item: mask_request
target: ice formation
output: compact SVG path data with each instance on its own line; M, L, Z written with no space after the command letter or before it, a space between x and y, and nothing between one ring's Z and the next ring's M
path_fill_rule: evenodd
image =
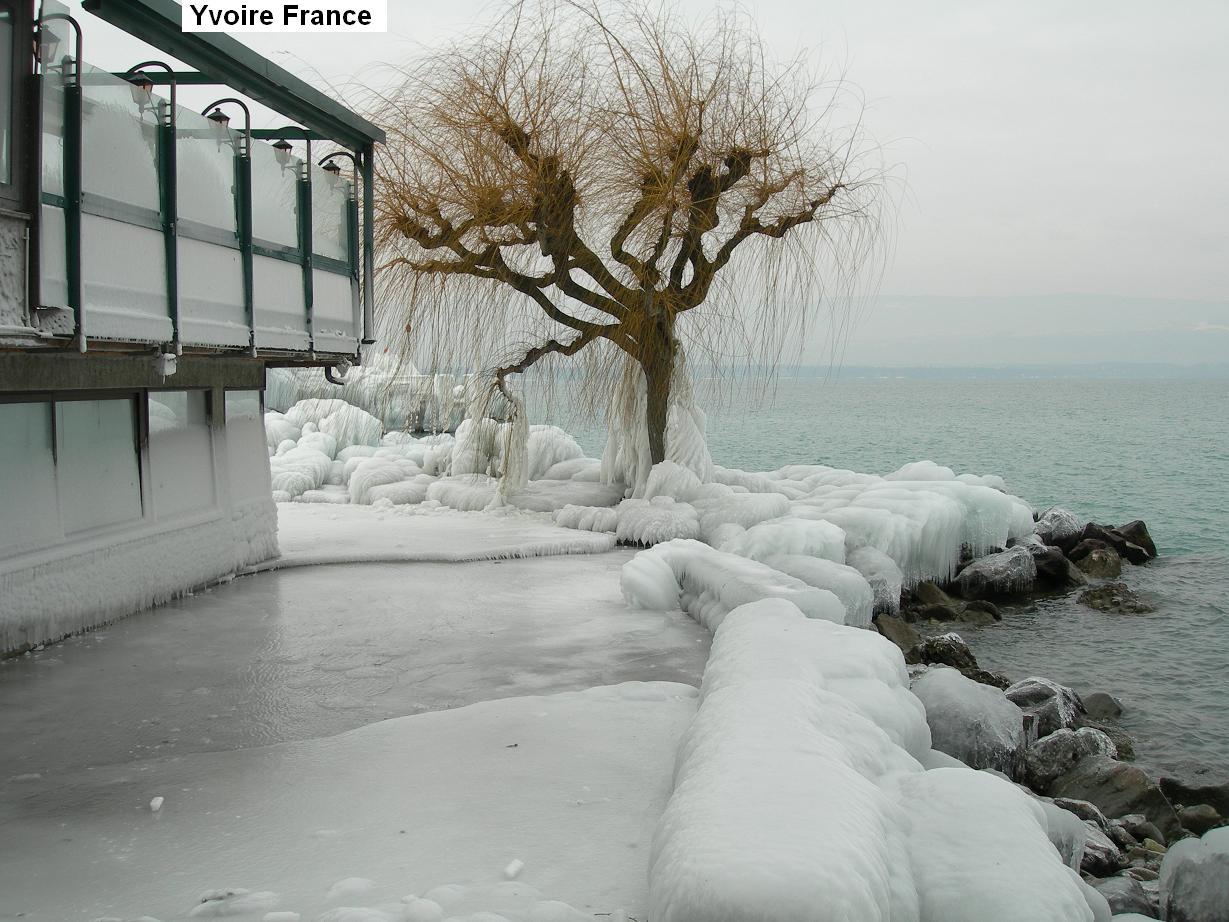
M1188 838L1173 845L1164 857L1160 872L1161 915L1172 922L1222 922L1229 919L1229 827L1220 827L1207 832L1200 839Z
M934 747L973 767L993 769L1015 777L1026 743L1022 711L997 688L975 682L951 667L933 667L914 682L912 690L925 707Z
M923 768L932 754L923 709L910 691L901 653L879 635L805 617L795 604L783 599L767 599L732 610L716 630L696 718L679 748L673 793L656 831L650 865L650 917L659 922L816 919L902 922L1095 921L1094 901L1051 843L1045 811L1005 780L963 767Z

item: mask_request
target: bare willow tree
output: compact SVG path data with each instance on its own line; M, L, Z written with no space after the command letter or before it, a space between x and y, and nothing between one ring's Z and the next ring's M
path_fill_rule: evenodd
M833 280L847 280L873 237L880 172L868 167L857 117L843 103L844 84L818 81L803 58L776 65L751 21L736 13L714 13L704 26L689 27L671 10L589 0L524 0L514 3L489 31L433 54L404 72L404 84L381 100L377 116L389 132L386 152L377 162L377 229L386 289L408 306L407 331L441 353L466 345L505 395L507 378L549 358L589 355L588 376L613 368L612 358L634 361L643 374L651 461L665 459L668 406L683 339L708 346L711 357L727 355L753 340L779 350L797 339Z

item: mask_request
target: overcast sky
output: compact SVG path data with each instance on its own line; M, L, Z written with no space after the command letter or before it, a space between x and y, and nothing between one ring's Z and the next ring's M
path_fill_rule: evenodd
M803 49L845 71L868 98L867 127L906 180L895 233L895 249L876 302L853 333L845 361L926 364L926 343L980 342L979 362L1013 362L1050 348L1038 341L1022 352L1007 341L1013 336L1086 336L1089 360L1112 360L1123 353L1125 335L1134 335L1131 361L1229 361L1229 2L1222 0L979 0L763 0L746 4L782 57ZM477 0L389 0L390 33L377 36L244 35L242 39L292 72L343 91L348 83L385 82L388 64L402 61L492 15L495 5ZM104 67L127 67L141 51L88 14L86 58ZM715 0L686 0L683 7L702 16Z

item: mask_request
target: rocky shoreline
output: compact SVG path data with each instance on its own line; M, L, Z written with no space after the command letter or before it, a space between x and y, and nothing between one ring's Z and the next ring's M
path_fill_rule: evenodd
M1064 856L1106 900L1113 912L1183 922L1229 919L1229 780L1182 779L1134 765L1134 743L1118 723L1124 704L1106 691L1083 695L1048 679L1034 676L1016 680L980 667L973 652L955 630L923 637L915 625L930 629L989 624L1003 619L998 603L1021 601L1040 593L1078 593L1078 603L1110 615L1147 613L1154 609L1118 579L1125 566L1144 566L1158 554L1145 523L1138 520L1116 527L1081 522L1072 514L1056 507L1036 517L1036 533L1025 540L976 558L966 555L947 585L925 582L903 591L898 610L876 612L874 627L903 650L910 670L913 692L924 702L935 748L974 768L997 771L1030 793L1048 812L1061 811L1052 824L1070 829Z

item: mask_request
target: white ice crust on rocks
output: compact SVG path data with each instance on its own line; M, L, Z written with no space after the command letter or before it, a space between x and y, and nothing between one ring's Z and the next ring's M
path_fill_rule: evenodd
M673 793L655 833L650 866L650 916L654 922L820 920L915 922L1035 922L1097 922L1092 899L1051 843L1045 810L1003 779L963 767L924 768L931 754L923 708L910 691L900 650L877 634L807 617L787 599L767 599L732 610L716 630L697 715L679 750Z
M928 670L913 683L912 690L925 707L934 747L974 768L989 768L1014 776L1017 770L1026 743L1021 710L1007 698L1000 689L975 682L951 667L936 667Z
M1033 555L1026 546L1018 545L1004 551L982 557L972 562L961 571L957 579L962 595L966 598L978 598L988 595L995 595L1026 591L1032 587L1037 577L1037 570Z
M1206 833L1200 838L1187 838L1173 845L1166 854L1160 869L1160 889L1162 916L1171 922L1224 922L1229 919L1229 827L1219 827Z

